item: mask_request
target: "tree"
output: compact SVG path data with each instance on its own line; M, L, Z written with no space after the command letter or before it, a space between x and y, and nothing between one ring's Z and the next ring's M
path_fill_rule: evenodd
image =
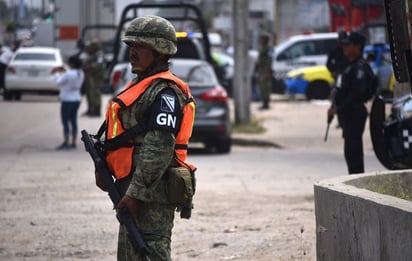
M250 123L250 90L249 79L247 76L248 57L247 48L247 36L248 20L244 18L248 16L248 0L235 0L233 3L233 24L235 48L235 52L234 56L235 60L235 71L234 86L237 86L234 89L235 115L235 123L237 125Z
M6 4L5 1L1 0L0 1L0 19L2 20L7 17L8 13L8 9Z

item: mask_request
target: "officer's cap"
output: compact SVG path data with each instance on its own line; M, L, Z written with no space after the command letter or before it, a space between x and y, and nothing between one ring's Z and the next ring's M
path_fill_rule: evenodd
M359 45L364 46L366 42L366 38L362 33L358 32L351 32L348 37L347 37L341 41L343 45L344 44L350 44L350 43Z
M341 41L342 41L348 37L346 36L348 36L346 31L342 30L338 32L338 40Z

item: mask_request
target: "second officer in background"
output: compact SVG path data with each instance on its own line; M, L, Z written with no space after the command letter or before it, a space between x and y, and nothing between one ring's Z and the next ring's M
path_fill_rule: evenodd
M259 36L259 52L255 70L256 70L258 79L258 83L261 97L263 105L259 108L262 110L266 110L270 108L269 104L270 100L270 96L272 89L272 68L271 70L272 62L272 57L273 55L269 44L270 38L268 34L264 33Z
M334 105L328 111L329 116L336 113L343 132L344 144L344 154L349 174L364 173L364 167L363 144L362 138L368 113L365 104L367 102L369 85L372 80L373 72L369 65L362 56L364 47L366 43L366 37L362 34L358 32L352 32L346 39L342 40L343 48L345 56L349 59L349 64L340 76L336 80L336 94L334 98Z
M86 46L85 50L87 54L83 67L85 75L84 83L84 87L86 95L88 108L84 115L89 116L96 117L100 116L101 112L101 88L104 82L104 76L105 72L104 59L100 44L97 40L93 40Z

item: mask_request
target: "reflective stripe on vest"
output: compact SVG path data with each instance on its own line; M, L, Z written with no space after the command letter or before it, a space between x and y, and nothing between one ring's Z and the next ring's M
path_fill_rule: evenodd
M196 170L195 166L189 163L185 162L187 157L187 147L192 131L194 121L195 105L193 97L187 84L178 78L169 71L165 71L146 78L136 84L131 83L127 86L125 91L121 93L111 101L106 114L106 120L107 124L106 133L106 139L108 140L112 139L126 131L119 117L119 108L127 107L134 103L146 90L153 82L159 78L172 81L176 84L183 93L185 97L189 102L183 106L183 115L179 131L175 138L175 158L179 165L184 166L192 171ZM107 151L106 160L108 166L118 180L119 179L129 176L133 170L133 156L134 146L124 147L114 150Z

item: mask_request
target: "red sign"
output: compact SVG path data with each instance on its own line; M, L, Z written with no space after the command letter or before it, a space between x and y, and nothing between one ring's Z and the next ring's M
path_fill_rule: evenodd
M360 30L366 25L374 21L377 21L384 16L384 11L382 1L378 4L379 1L375 0L328 0L330 9L331 21L331 26L330 31L346 30L347 31ZM368 5L364 4L368 3Z
M79 27L75 25L63 25L59 26L59 39L62 40L75 40L79 39Z

